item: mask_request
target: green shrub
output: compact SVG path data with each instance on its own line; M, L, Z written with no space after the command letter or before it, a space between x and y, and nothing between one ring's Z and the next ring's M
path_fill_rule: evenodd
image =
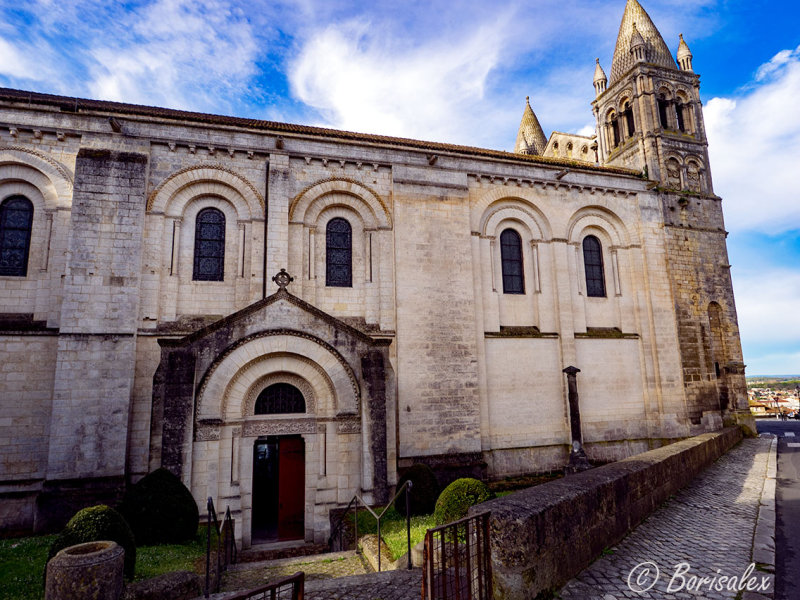
M167 543L171 544L184 542L194 538L199 524L199 513L197 505L191 493L179 479L165 468L160 468L147 475L129 489L119 509L130 524L135 536L137 545L147 545Z
M462 478L454 481L444 489L436 502L434 516L437 526L452 522L467 516L469 507L495 498L495 496L482 481L471 478Z
M419 463L411 466L399 479L396 490L400 488L405 482L410 480L412 484L409 507L411 515L427 515L432 513L439 494L440 488L436 477L431 468L424 464ZM396 511L406 517L406 491L404 490L397 498L394 505Z
M48 561L59 551L67 547L88 542L104 540L114 541L125 550L124 567L125 576L129 579L133 579L136 560L136 547L133 533L129 525L120 513L104 504L81 509L68 522L61 534L57 536L50 547Z

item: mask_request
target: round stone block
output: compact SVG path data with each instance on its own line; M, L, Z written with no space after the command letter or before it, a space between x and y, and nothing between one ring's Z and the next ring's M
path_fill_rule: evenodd
M58 552L47 564L46 577L45 600L118 600L122 593L123 583L124 549L113 541L95 541L68 547Z

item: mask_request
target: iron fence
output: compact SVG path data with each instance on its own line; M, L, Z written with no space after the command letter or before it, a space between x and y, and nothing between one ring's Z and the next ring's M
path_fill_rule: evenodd
M481 514L459 520L427 531L424 544L423 575L422 596L423 600L492 600L492 580L489 535L489 511Z

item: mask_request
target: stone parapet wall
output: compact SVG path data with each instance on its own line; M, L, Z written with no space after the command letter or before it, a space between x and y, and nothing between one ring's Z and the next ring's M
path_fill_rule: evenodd
M727 428L719 432L703 434L611 464L532 488L474 507L471 512L491 511L491 542L495 597L509 600L534 598L557 588L590 564L604 549L617 543L671 495L686 485L697 475L742 439L741 428Z

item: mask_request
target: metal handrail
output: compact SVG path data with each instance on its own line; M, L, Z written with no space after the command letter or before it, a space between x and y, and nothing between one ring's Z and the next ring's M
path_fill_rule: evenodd
M238 556L234 534L234 528L229 506L227 507L222 527L220 526L212 497L207 498L207 524L206 565L204 597L209 598L211 583L211 528L213 519L214 530L217 534L216 571L215 591L219 590L222 572L227 570L228 563L236 563ZM223 535L225 539L225 552L223 563L221 548Z
M291 585L291 600L303 600L304 596L304 572L297 572L295 574L257 588L241 592L228 598L228 600L254 600L257 598L266 599L268 591L271 599L276 598L281 588Z
M334 536L337 534L341 535L345 520L352 507L354 511L354 528L356 549L358 553L358 504L361 503L377 521L378 553L378 572L381 572L381 554L380 550L381 534L381 519L397 498L404 490L407 490L406 499L406 518L408 570L413 568L411 551L410 536L410 497L413 486L411 481L407 479L397 491L393 498L388 502L380 514L376 513L358 494L354 495L335 525L329 538L329 545L332 547Z

